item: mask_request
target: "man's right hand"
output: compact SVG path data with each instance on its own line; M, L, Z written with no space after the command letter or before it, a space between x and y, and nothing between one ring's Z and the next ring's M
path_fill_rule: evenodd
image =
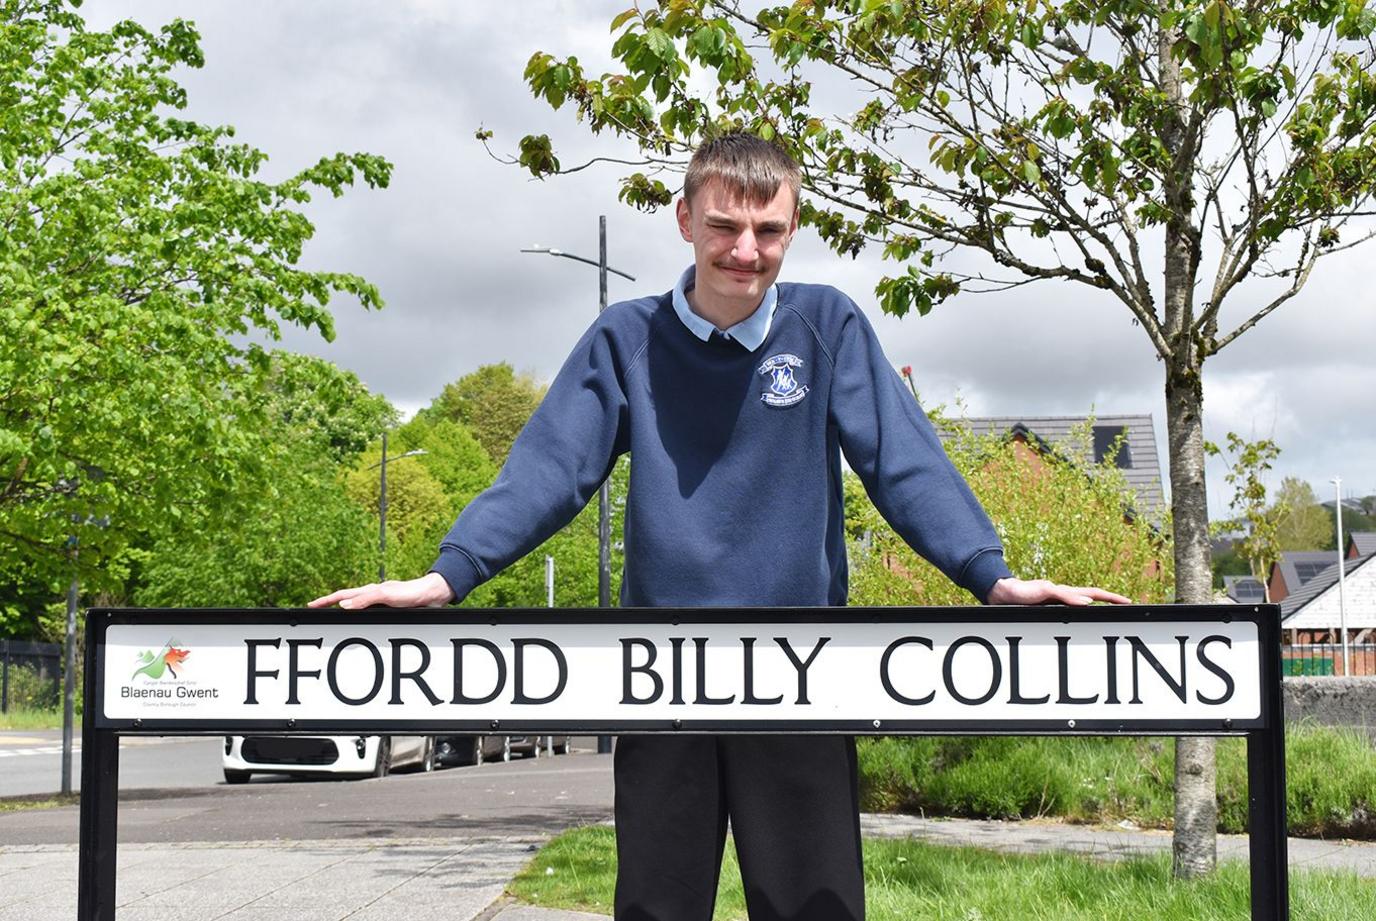
M393 580L340 590L310 601L307 606L314 608L335 605L345 609L359 609L377 605L401 608L442 606L453 600L453 592L444 578L434 571L419 578L403 581Z

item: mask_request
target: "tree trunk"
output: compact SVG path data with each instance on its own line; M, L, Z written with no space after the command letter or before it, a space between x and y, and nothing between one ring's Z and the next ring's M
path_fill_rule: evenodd
M1199 363L1187 361L1167 369L1166 399L1173 523L1176 594L1177 603L1209 603L1211 594L1211 575L1202 426L1202 394ZM1217 826L1215 740L1206 736L1176 739L1175 796L1175 823L1173 841L1173 871L1178 878L1192 878L1213 872L1216 862L1216 830Z
M1188 108L1178 60L1172 50L1181 37L1177 26L1158 29L1158 63L1162 92L1171 105L1161 124L1161 141L1171 156L1171 167L1163 178L1163 193L1170 212L1165 224L1164 279L1164 330L1170 354L1166 361L1166 395L1177 603L1207 603L1212 593L1202 423L1202 354L1194 330L1193 294L1198 262L1198 241L1192 226L1194 165L1198 154L1198 138L1188 127ZM1211 873L1216 863L1216 813L1215 744L1212 738L1177 738L1176 743L1175 786L1174 875L1182 879Z

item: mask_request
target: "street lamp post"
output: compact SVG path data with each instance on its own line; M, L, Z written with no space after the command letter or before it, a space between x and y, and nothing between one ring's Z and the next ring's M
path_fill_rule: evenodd
M387 489L386 472L387 464L409 457L424 455L429 453L423 449L414 449L389 460L387 456L387 434L384 430L382 434L382 450L381 459L378 463L371 465L368 469L376 467L380 468L380 483L379 506L380 523L379 532L379 549L380 553L379 568L379 581L385 581L386 523L387 502L386 493Z
M64 641L62 746L60 777L60 791L64 796L72 793L75 679L75 660L76 634L80 587L78 564L79 542L78 536L74 532L67 540L72 566L72 576L66 599L66 619ZM108 528L110 520L108 516L86 516L72 515L73 524L93 525L100 528ZM88 714L84 718L94 718Z
M64 637L64 661L63 722L60 793L68 796L72 791L75 676L76 621L79 598L79 576L77 568L77 558L78 548L77 539L74 534L69 540L72 564L72 578L67 592L66 626ZM93 714L85 714L85 719L94 719Z
M1345 604L1345 571L1342 520L1342 505L1341 476L1336 476L1330 481L1334 484L1336 493L1335 514L1335 521L1337 536L1338 574L1340 628L1343 660L1343 673L1346 678L1352 676Z
M604 480L599 489L599 520L598 524L599 552L598 605L603 608L610 607L610 544L611 540L609 480ZM609 272L635 282L634 276L609 266L607 262L606 220L603 214L599 219L599 258L594 260L553 248L537 246L521 249L522 253L536 253L571 259L597 267L599 272L599 314L607 307L607 277ZM598 752L605 754L611 752L611 740L609 736L598 736Z

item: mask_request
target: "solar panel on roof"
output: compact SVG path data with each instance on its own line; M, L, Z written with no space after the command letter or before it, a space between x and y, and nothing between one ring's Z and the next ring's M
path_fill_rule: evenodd
M1294 564L1295 566L1296 574L1302 584L1309 581L1331 565L1331 562L1298 562Z
M1093 429L1093 437L1094 459L1096 463L1101 463L1113 447L1115 441L1121 435L1125 435L1125 426L1095 425ZM1133 465L1129 445L1125 437L1114 458L1116 467L1123 469L1131 469Z

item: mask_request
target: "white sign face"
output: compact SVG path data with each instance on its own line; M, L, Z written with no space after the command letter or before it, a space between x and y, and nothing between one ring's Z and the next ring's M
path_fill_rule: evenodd
M1258 630L1252 622L940 623L702 623L670 624L398 622L263 625L243 623L110 624L104 640L103 716L112 720L169 721L433 722L498 721L503 725L570 724L611 727L647 721L727 728L767 724L847 723L872 731L900 722L1076 724L1069 721L1259 720L1261 713Z

